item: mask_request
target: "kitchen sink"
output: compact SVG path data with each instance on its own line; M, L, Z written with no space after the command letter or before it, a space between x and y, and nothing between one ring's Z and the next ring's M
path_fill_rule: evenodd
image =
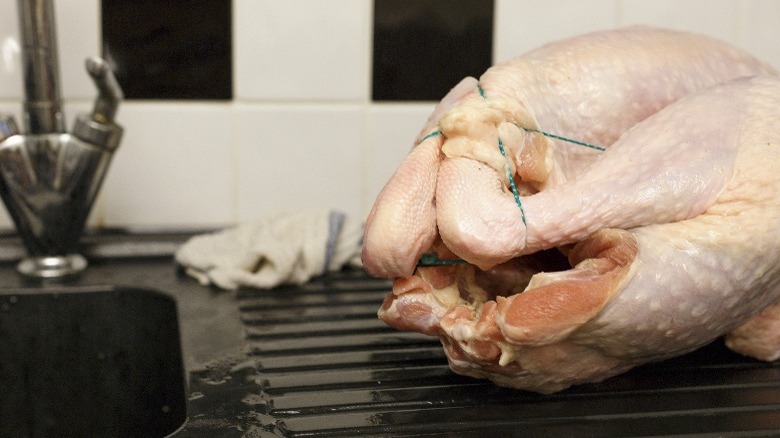
M148 289L108 286L89 287L25 288L0 290L0 436L28 437L75 436L102 437L122 437L126 436L163 437L178 430L186 419L185 381L175 300L166 294Z

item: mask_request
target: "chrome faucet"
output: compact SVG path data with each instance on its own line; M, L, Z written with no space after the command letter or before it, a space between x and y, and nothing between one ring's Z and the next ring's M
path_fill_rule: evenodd
M87 265L86 259L78 253L79 239L114 152L119 145L123 130L114 120L123 93L108 64L97 56L86 60L86 69L99 90L92 113L78 115L70 134L65 131L65 118L62 110L54 14L52 0L18 0L25 91L24 118L26 134L21 134L13 116L0 114L0 194L27 250L27 256L17 266L18 271L27 276L41 278L63 277L81 272Z

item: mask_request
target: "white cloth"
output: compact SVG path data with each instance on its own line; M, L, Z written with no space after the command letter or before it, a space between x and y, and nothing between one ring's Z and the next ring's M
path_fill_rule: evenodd
M316 276L348 266L361 266L360 255L362 239L362 223L353 220L340 212L294 212L270 215L255 221L212 233L193 237L180 247L175 256L177 262L186 268L186 272L204 285L213 284L224 289L236 289L243 286L265 289L284 284L301 284Z

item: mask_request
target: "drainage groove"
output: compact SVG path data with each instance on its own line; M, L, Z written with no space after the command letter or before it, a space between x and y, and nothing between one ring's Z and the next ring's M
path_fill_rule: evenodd
M458 376L450 371L438 340L424 335L389 330L375 315L391 285L389 281L373 279L359 271L345 271L300 287L282 288L268 291L242 290L237 294L251 355L257 366L256 387L267 415L276 423L273 435L295 437L402 436L571 436L642 436L665 435L755 436L780 434L780 363L762 363L731 353L718 341L694 353L665 362L644 366L598 384L580 386L548 396L497 387L489 382Z

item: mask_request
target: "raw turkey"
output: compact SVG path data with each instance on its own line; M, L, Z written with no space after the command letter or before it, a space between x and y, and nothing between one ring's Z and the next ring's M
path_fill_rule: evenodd
M501 385L551 393L575 384L601 380L647 362L683 354L731 332L726 343L735 350L767 361L780 357L780 290L777 259L780 243L780 181L774 170L780 165L780 83L772 69L733 47L701 36L642 27L589 34L548 45L458 84L439 104L421 134L421 140L378 196L366 225L363 262L370 274L397 279L378 314L390 326L440 336L453 371L490 379ZM446 264L417 267L419 258L429 252Z

